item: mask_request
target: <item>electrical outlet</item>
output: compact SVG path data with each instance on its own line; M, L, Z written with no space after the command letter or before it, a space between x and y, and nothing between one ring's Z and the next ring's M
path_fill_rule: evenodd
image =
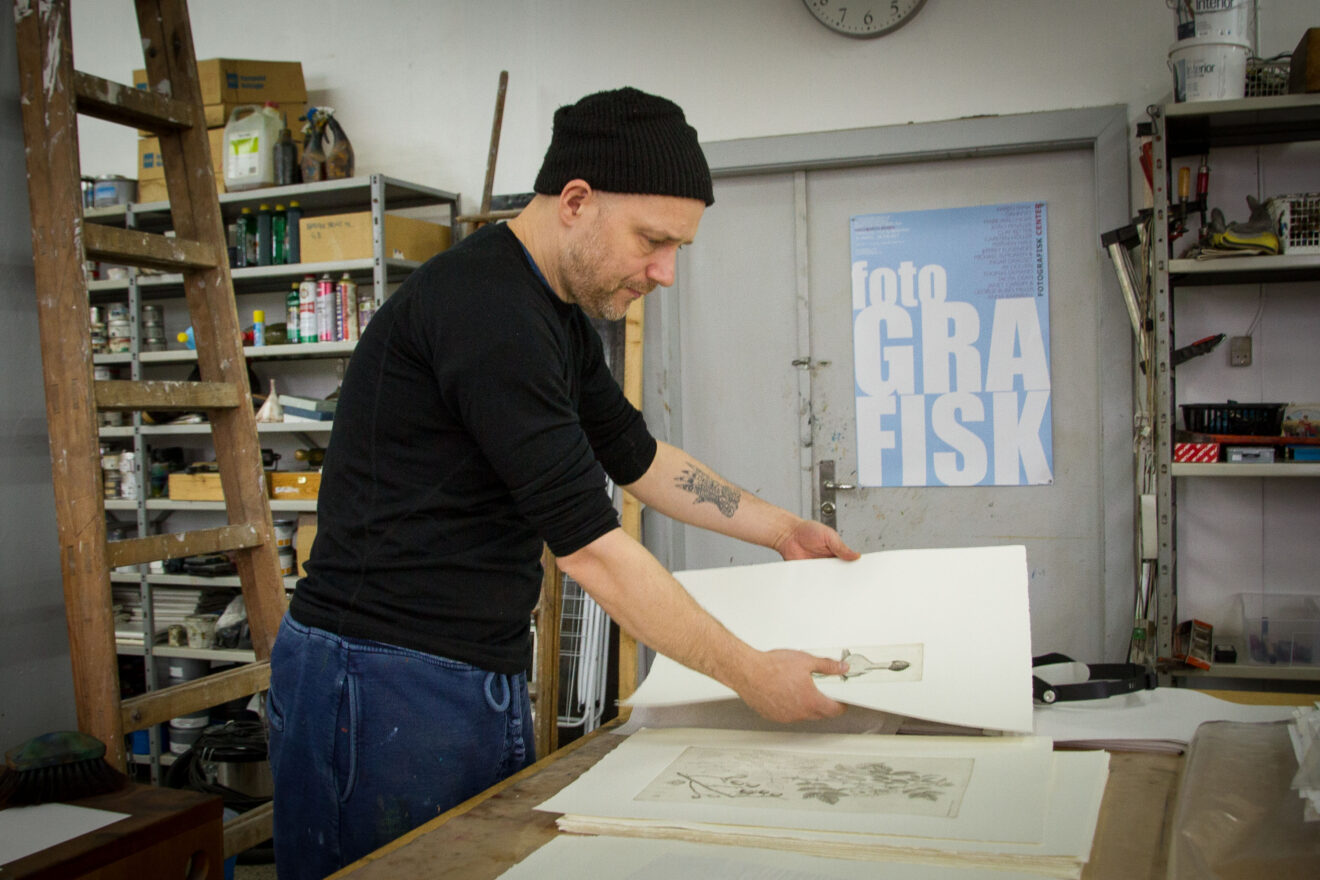
M1234 367L1243 367L1250 366L1252 362L1252 336L1235 336L1230 339L1229 364Z

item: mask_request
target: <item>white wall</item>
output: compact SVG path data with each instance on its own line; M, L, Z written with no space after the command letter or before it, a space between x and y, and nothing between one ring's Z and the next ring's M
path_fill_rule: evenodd
M799 0L405 0L286 2L195 0L191 12L198 56L301 60L313 102L333 106L352 139L360 172L377 171L464 193L466 209L475 210L483 186L498 73L507 68L510 77L495 192L529 191L549 138L553 110L590 92L627 84L677 100L705 141L1121 103L1129 105L1135 118L1170 91L1166 57L1174 35L1173 13L1159 0L929 0L909 25L880 39L860 40L837 35L818 24ZM75 58L80 69L122 82L143 65L130 4L123 0L73 0ZM135 134L100 123L83 122L83 171L135 175ZM1261 54L1293 50L1305 26L1317 24L1313 0L1260 0Z

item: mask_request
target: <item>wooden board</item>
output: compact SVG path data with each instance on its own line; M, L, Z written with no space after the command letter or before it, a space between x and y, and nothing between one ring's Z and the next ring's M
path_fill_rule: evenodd
M612 732L615 721L338 872L331 877L370 880L416 876L470 880L494 878L557 835L556 814L539 812L533 808L569 783L623 741ZM1117 878L1139 880L1163 878L1167 856L1167 843L1182 756L1118 752L1111 756L1110 775L1098 822L1092 856L1082 876L1086 880Z

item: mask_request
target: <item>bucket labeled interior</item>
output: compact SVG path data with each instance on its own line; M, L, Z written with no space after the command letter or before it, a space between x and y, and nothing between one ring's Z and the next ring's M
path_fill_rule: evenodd
M1248 45L1243 41L1235 41L1217 37L1198 37L1175 42L1170 49L1168 63L1174 77L1174 95L1177 102L1239 99L1244 97L1247 59L1250 53Z

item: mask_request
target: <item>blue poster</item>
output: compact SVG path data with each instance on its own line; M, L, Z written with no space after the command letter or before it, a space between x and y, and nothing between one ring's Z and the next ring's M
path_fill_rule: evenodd
M1047 229L1045 202L1023 203L856 216L851 219L851 273L859 484L872 487L1044 485L1052 483L1052 452Z

